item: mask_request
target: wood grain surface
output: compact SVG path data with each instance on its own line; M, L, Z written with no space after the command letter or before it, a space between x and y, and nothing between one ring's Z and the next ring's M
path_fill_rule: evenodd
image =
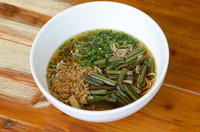
M20 131L18 132L34 131L38 132L43 131L48 131L91 132L124 131L131 132L135 131L142 132L160 132L164 131L181 132L200 132L200 42L200 0L164 0L160 1L154 0L115 0L118 2L128 4L137 8L143 11L153 18L162 28L168 40L170 49L170 62L167 74L164 83L156 96L146 106L136 113L128 117L121 120L107 123L93 123L77 120L63 113L51 105L46 101L37 87L31 75L29 64L29 59L30 49L35 36L42 26L52 17L59 12L74 5L81 3L91 1L89 0L0 0L0 131Z

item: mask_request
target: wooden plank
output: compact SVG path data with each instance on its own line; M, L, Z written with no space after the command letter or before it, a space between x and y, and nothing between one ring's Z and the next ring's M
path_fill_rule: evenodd
M168 67L168 72L165 80L164 83L172 85L178 87L195 92L200 93L200 88L199 90L200 84L200 80L199 76L200 72L199 70L200 64L200 58L198 57L196 57L190 54L187 54L190 52L186 52L188 50L183 50L185 51L184 53L179 52L182 50L171 50L171 55L169 69ZM176 49L178 49L177 47Z
M161 89L158 93L149 104L148 104L141 110L133 115L121 120L113 122L107 123L91 123L78 120L68 116L51 106L37 109L29 105L20 105L23 107L19 108L19 104L13 101L8 100L0 99L0 114L7 116L14 119L29 123L42 128L50 130L51 129L63 131L80 131L95 132L100 130L103 131L134 131L132 130L139 131L173 131L180 132L191 131L195 132L200 130L200 110L199 112L200 104L200 96L196 94L192 94L184 91L164 86L163 85ZM14 109L12 111L8 111L9 107Z
M39 0L16 0L18 1L14 0L0 0L0 2L6 3L17 7L24 8L24 9L36 12L38 12L45 15L49 16L53 16L59 12L71 6L71 5L66 2L59 0L41 0L43 1Z
M39 90L36 85L31 75L19 73L20 72L13 71L6 69L0 69L0 83L1 81L0 90L0 95L3 95L7 97L11 97L15 99L19 99L21 102L26 103L30 103L32 104L35 100L39 98L37 97L41 95Z
M24 23L32 25L41 27L42 25L48 21L51 17L34 11L30 11L30 10L14 6L15 5L11 5L6 3L0 3L0 15L1 17L16 21L22 23Z
M30 73L29 58L30 51L30 47L25 46L23 45L17 44L13 42L5 40L0 39L0 67L3 68L11 69L17 71L26 73Z
M22 122L12 119L2 116L0 116L0 130L3 132L14 132L18 131L22 132L29 131L41 131L42 129L37 127L30 124L29 124Z
M31 46L34 39L36 35L40 28L25 24L20 23L18 22L14 22L14 21L2 18L0 18L0 38L11 41L19 43L24 45ZM17 44L13 43L13 46ZM1 46L3 46L3 44L0 45ZM3 41L2 39L1 41Z

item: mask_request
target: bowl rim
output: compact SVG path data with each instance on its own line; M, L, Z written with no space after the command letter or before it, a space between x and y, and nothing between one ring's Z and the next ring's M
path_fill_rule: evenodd
M132 6L125 4L117 2L105 1L95 1L93 2L88 2L76 5L68 8L62 11L50 19L40 30L37 34L33 42L30 53L30 66L31 72L36 83L42 93L52 103L53 102L59 106L59 107L63 109L72 111L77 113L90 115L101 116L105 114L111 114L118 111L123 111L123 110L131 108L138 105L148 98L151 95L155 92L157 93L157 88L159 91L159 88L163 81L167 71L169 62L169 48L167 40L164 34L164 33L160 27L152 18L142 11ZM113 109L109 110L99 111L94 111L81 109L75 108L64 103L58 100L49 93L42 85L36 75L34 64L33 62L34 58L33 59L34 55L35 47L42 33L43 34L47 28L52 22L56 21L57 18L62 17L62 16L64 13L72 11L82 7L89 6L94 6L95 3L95 5L102 4L106 4L104 5L111 4L113 5L111 6L123 6L136 12L141 15L149 21L154 27L159 34L162 40L166 54L166 61L165 59L166 65L164 65L162 72L161 70L160 78L157 78L156 82L154 85L147 93L137 100L136 101L129 104L128 105Z

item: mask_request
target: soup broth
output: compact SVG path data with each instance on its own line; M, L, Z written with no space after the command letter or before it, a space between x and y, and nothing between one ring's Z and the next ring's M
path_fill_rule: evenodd
M137 100L149 91L154 84L156 77L156 71L154 59L149 49L138 39L126 33L120 31L104 29L105 30L93 30L81 33L65 41L55 52L49 62L47 69L47 82L50 93L56 98L64 103L73 107L90 110L104 110L111 109L127 105Z

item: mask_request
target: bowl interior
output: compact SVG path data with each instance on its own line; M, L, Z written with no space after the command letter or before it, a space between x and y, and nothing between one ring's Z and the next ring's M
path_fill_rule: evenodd
M159 27L152 19L142 12L132 7L125 5L111 2L112 4L104 2L93 2L92 4L88 3L81 5L75 6L62 12L50 20L41 30L37 36L34 42L31 55L31 68L34 73L34 78L37 78L38 84L48 91L46 79L46 69L49 61L52 55L55 51L64 41L73 36L77 34L88 30L99 29L111 29L120 30L132 35L144 42L150 50L155 58L157 70L157 79L155 85L163 80L167 68L168 62L168 49L167 42L162 31L161 31Z

